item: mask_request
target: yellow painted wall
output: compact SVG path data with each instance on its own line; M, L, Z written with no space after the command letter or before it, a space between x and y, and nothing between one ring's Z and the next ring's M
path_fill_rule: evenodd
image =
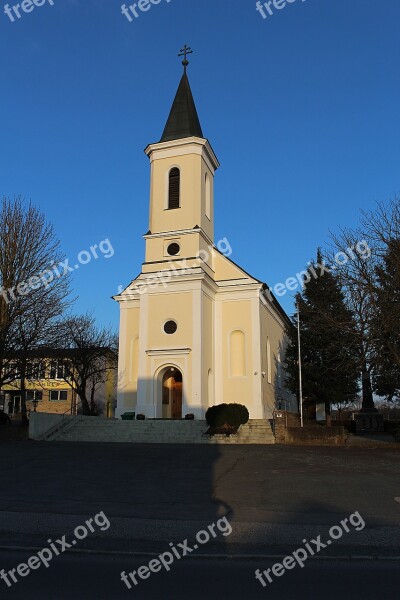
M191 291L175 293L154 294L149 295L148 306L151 317L148 324L148 349L156 349L168 347L191 347L193 344L192 304L193 300ZM175 320L178 324L178 328L175 334L169 335L164 332L164 323L169 320Z
M297 410L295 398L288 391L285 386L285 374L282 365L279 378L279 355L281 359L281 366L284 359L286 345L284 327L280 319L273 315L264 305L260 303L260 312L262 339L262 369L266 374L263 380L263 402L266 410L270 413L275 409L279 396L283 402L283 408L294 411ZM271 383L269 383L268 378L267 343L268 338L271 350ZM278 384L280 378L281 388Z
M213 268L215 272L215 279L218 281L225 281L233 279L248 279L248 276L237 266L233 263L226 257L222 255L218 252L214 250L213 261Z
M214 403L214 385L210 390L209 379L209 372L211 369L213 376L215 371L214 366L213 335L214 330L213 317L213 307L212 300L209 295L203 292L202 306L203 314L202 318L203 322L202 331L203 343L202 370L202 385L203 393L202 402L205 409Z
M213 251L206 239L199 233L182 234L176 233L160 237L151 238L146 240L146 255L145 259L147 264L144 272L151 272L173 268L173 265L177 269L194 266L205 263L212 269L213 261ZM178 243L180 247L180 253L174 256L170 256L167 251L168 246L172 243ZM197 258L201 256L202 261L192 262L194 261L186 262L187 259Z
M233 402L244 403L247 405L251 404L253 400L253 385L252 374L253 360L252 337L252 309L250 300L224 301L222 304L222 325L223 361L224 402ZM232 376L231 371L230 341L231 333L236 330L241 330L245 336L245 376Z
M138 353L140 308L137 306L128 308L123 304L121 309L120 326L119 370L118 368L119 393L123 396L125 408L135 410L137 399L137 380L138 368L136 352Z
M206 217L205 194L205 176L207 172L213 186L213 174L207 166L202 156L193 152L180 156L169 156L165 158L158 158L156 153L151 166L152 182L150 200L150 211L149 228L152 233L167 232L194 228L196 225L202 227L209 237L213 240L213 200L211 206L211 220ZM168 194L169 172L174 167L179 168L181 173L180 196L180 209L168 210Z

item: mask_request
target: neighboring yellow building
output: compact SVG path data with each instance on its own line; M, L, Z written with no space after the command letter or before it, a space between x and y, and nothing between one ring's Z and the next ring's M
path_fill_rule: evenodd
M237 402L246 405L252 419L271 418L275 406L297 410L294 398L285 390L281 368L285 344L285 327L289 322L288 317L263 283L254 278L224 255L226 243L214 244L214 175L220 164L211 146L203 135L186 72L186 66L161 141L150 145L145 150L151 164L150 199L150 228L146 236L146 256L141 273L116 299L120 305L120 338L117 417L130 410L145 414L149 418L182 418L189 412L202 419L208 406L225 402Z
M75 390L68 384L68 354L74 350L66 350L64 358L59 358L61 351L54 352L50 350L43 357L43 351L39 352L33 351L27 367L27 376L25 380L27 410L32 411L36 407L37 412L64 414L76 414L80 411L79 398ZM94 399L99 410L104 416L113 417L115 410L116 384L116 373L114 369L109 369L105 378L105 382L97 386ZM21 386L20 379L18 378L11 383L3 386L0 393L0 409L9 415L11 419L16 420L21 419ZM15 369L18 369L16 360ZM90 390L88 392L90 398Z

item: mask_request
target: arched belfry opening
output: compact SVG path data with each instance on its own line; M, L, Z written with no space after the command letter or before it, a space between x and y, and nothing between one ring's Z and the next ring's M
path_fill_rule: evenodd
M179 168L175 167L170 170L169 175L169 181L168 204L168 209L171 210L180 208L180 172Z
M162 374L162 418L167 419L182 419L183 384L183 379L181 371L175 367L167 367Z

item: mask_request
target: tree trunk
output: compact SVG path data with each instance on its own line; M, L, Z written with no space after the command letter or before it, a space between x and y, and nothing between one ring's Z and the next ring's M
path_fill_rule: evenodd
M91 411L89 403L86 397L86 393L77 389L77 393L81 402L82 406L82 414L85 416L91 416Z
M97 409L94 398L95 394L95 386L92 386L91 391L91 397L90 401L91 413L93 416L97 416Z
M332 424L331 411L331 404L329 400L326 400L325 403L326 422L326 426L330 428Z
M370 373L365 362L364 361L362 368L362 411L375 411L375 405L374 405L372 388L371 379Z
M21 405L21 417L23 425L28 423L26 401L26 381L25 383L26 375L26 368L27 364L25 359L22 359L20 366L20 383Z

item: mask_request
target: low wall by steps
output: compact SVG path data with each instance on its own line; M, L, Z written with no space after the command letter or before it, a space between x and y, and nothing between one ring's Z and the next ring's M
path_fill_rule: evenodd
M211 436L205 434L208 428L206 421L165 420L125 421L92 417L69 417L64 424L52 428L47 436L41 431L40 439L47 441L90 442L106 442L147 443L226 444L274 444L275 440L269 421L265 420L253 420L239 429L238 434L228 437L223 435Z

